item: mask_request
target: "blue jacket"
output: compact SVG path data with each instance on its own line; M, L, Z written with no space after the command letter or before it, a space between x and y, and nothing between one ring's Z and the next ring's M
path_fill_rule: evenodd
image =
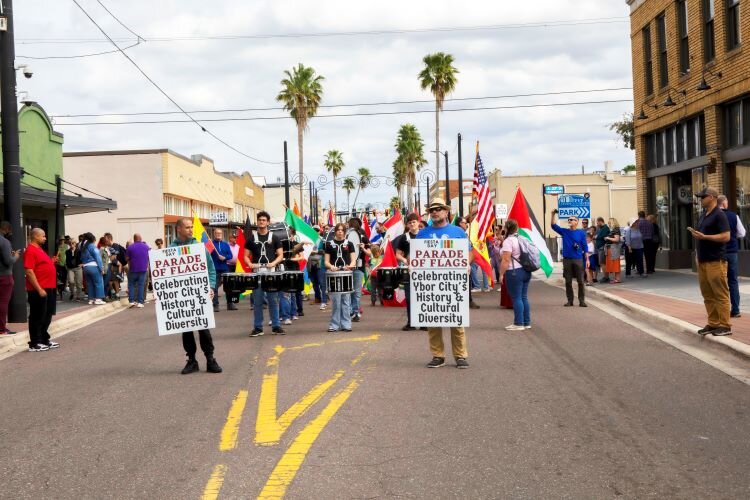
M92 243L88 243L85 247L81 252L81 263L86 264L92 262L96 262L98 267L102 271L104 270L100 252L96 247L96 244Z
M216 287L216 273L213 261L207 249L205 249L207 261L209 278L209 282L212 289ZM199 243L195 238L191 238L191 239L185 242L175 239L170 243L169 247L173 247L189 245Z
M552 224L551 226L554 231L561 235L563 244L562 254L563 258L582 259L588 247L584 229L578 229L574 230L563 228L556 224ZM578 246L577 250L575 247L576 243Z
M211 257L215 268L215 271L224 273L231 271L227 263L228 261L234 259L230 245L225 241L213 240L216 251L211 253ZM219 255L223 256L226 259L223 261L219 260Z
M740 249L740 245L737 241L737 214L729 210L724 210L724 213L727 214L727 219L729 222L729 241L727 241L727 246L723 249L727 253L736 253Z

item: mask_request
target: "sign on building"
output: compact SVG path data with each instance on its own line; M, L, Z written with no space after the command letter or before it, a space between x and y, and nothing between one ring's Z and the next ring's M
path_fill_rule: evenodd
M207 257L204 245L200 243L190 245L151 250L149 256L152 283L155 299L158 330L160 336L211 328L215 327L215 322L212 303L210 299L211 286L209 281Z
M574 194L563 194L558 196L558 215L561 220L572 216L580 219L583 218L591 218L590 203L590 198L588 195Z
M551 184L549 185L544 185L544 194L547 195L560 195L565 193L565 189L564 186L555 184Z
M209 222L210 225L223 225L228 224L228 216L226 212L218 212L211 215Z
M508 215L508 205L506 204L496 204L495 207L496 215L496 219L498 220L502 220L507 219Z
M418 327L436 327L469 326L469 248L467 239L413 239L410 243L410 290L411 310L410 325Z

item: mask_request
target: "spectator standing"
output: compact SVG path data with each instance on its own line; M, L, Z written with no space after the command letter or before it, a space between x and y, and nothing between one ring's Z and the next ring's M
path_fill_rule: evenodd
M505 226L506 236L502 245L502 252L501 273L505 278L507 288L513 303L514 319L513 323L504 328L510 331L519 331L531 328L530 307L528 300L528 290L531 274L522 267L520 262L521 254L518 232L518 223L513 219L507 219Z
M369 249L371 243L361 228L361 220L356 217L351 217L348 223L349 231L358 233L360 243L355 250L355 267L353 270L353 283L354 289L351 296L351 315L352 321L356 322L360 321L361 309L360 305L365 272L366 272L366 262L371 253Z
M133 237L133 242L126 248L126 257L128 264L128 291L129 307L143 308L145 299L145 285L149 262L149 254L150 248L142 239L141 235L137 233Z
M104 296L103 277L104 273L103 264L100 253L95 244L96 239L92 233L88 232L83 235L84 239L81 251L81 261L83 268L83 272L86 279L89 305L102 305L107 304L102 300Z
M382 293L379 286L379 282L377 278L377 272L373 273L373 271L381 262L383 258L380 245L374 243L371 247L372 256L368 263L368 274L369 278L368 283L368 288L370 292L371 304L374 307L379 299L382 306Z
M230 247L232 251L232 259L227 262L228 267L230 272L234 272L236 268L236 264L241 250L240 246L236 243L236 233L231 233L228 238L228 242Z
M66 253L69 248L65 238L60 238L58 245L56 257L57 257L56 268L57 274L56 278L57 282L57 292L61 301L66 287L67 278L66 257Z
M567 218L568 228L562 228L557 223L557 210L553 210L551 218L552 223L551 226L554 231L561 235L563 246L562 252L563 258L563 272L565 280L567 301L565 307L573 306L574 295L573 293L572 282L575 277L578 285L578 298L580 307L587 307L585 300L584 272L587 265L588 256L587 254L588 248L584 230L578 229L578 217L572 216Z
M645 262L645 270L646 274L652 274L654 271L656 254L658 247L658 235L655 230L655 226L650 219L646 217L645 211L638 211L638 226L643 242L643 251Z
M595 248L593 240L593 236L589 231L586 235L587 240L588 256L589 262L588 269L586 270L587 274L587 285L592 285L597 274L599 266L598 258L598 254Z
M219 312L220 308L219 303L219 296L218 291L219 287L222 283L222 278L223 274L233 271L229 268L228 262L232 261L233 255L232 250L229 244L223 240L223 230L217 227L213 231L213 243L215 250L210 254L213 261L216 274L216 279L213 296L213 306L214 312ZM227 310L236 310L237 306L230 301L229 295L225 294L227 305Z
M155 243L156 249L160 249L164 248L164 244L163 239L159 238L157 238L154 243Z
M696 256L698 271L698 280L708 317L708 324L697 332L702 335L711 334L717 336L731 335L730 310L731 306L727 278L726 243L731 239L731 231L727 216L718 206L717 201L719 194L715 188L706 187L694 196L700 198L704 212L699 219L698 230L688 227L697 244Z
M629 221L630 230L625 234L625 242L628 248L628 252L631 257L631 261L635 268L641 278L646 278L649 276L644 271L644 243L640 229L639 219Z
M69 301L83 300L83 270L81 266L81 251L83 236L80 235L78 241L74 241L68 237L69 248L66 254L67 282L70 293Z
M660 228L657 222L657 217L653 214L647 215L647 219L652 223L653 227L655 247L655 254L656 254L662 250L662 244ZM650 269L650 273L655 273L655 265L656 255L654 255L653 259L654 263L654 268ZM649 272L648 267L646 272Z
M495 282L500 290L502 278L502 274L500 271L500 266L502 258L502 250L503 238L501 234L501 228L496 226L494 232L494 236L489 246L489 250L491 261L491 265L493 270Z
M321 285L318 278L318 272L322 261L322 257L316 248L311 253L308 258L307 265L307 273L313 289L314 299L311 303L314 304L318 304L322 303ZM314 229L319 232L319 227L315 225Z
M616 218L610 218L608 225L608 232L604 239L606 243L605 248L605 260L604 271L608 281L610 280L609 275L613 275L612 283L621 283L621 254L623 246L619 223Z
M56 314L56 271L54 262L41 247L47 242L45 232L39 228L33 228L30 234L30 241L25 251L24 262L26 281L27 298L29 305L29 352L40 352L59 347L58 343L51 340L48 330L50 325L52 316Z
M104 290L104 297L108 299L111 294L111 280L110 259L111 255L107 247L107 239L102 235L97 244L97 248L100 254L102 265L102 278Z
M730 229L730 239L726 244L725 248L727 265L727 277L731 304L730 317L741 318L740 307L740 296L738 278L738 261L739 239L746 237L746 231L741 221L735 212L728 210L728 201L726 195L720 195L717 200L719 206L727 217Z
M605 282L609 281L608 273L606 270L606 262L607 256L605 247L607 243L606 238L610 232L610 227L601 216L596 219L596 231L594 240L602 275L600 281ZM596 282L597 280L595 275L593 282ZM619 261L618 263L618 273L619 271Z
M14 284L13 273L13 266L17 261L20 253L18 250L14 251L8 237L11 232L11 225L8 221L0 221L0 335L11 334L17 333L7 329L7 317L9 302L11 298Z
M325 226L322 232L320 242L319 240L317 251L321 258L320 264L317 271L317 278L321 294L321 299L320 310L326 310L328 300L326 276L326 268L324 258L327 232Z

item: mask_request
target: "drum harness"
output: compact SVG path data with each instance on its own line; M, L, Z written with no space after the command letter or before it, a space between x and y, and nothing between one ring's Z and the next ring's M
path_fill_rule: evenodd
M263 264L266 266L271 262L268 258L266 250L266 246L272 239L272 234L270 231L266 234L267 238L264 242L260 240L260 234L257 234L254 239L257 243L261 245L260 248L260 256L258 260L258 264Z
M335 239L329 242L337 247L337 254L336 259L334 263L334 267L341 269L346 266L346 264L343 259L342 250L343 245L349 242L347 239L343 240L340 244L336 243ZM343 265L339 265L339 260L345 263Z

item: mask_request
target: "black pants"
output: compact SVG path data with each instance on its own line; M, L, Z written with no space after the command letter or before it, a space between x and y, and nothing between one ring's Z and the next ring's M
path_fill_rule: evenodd
M646 267L646 272L649 274L654 273L655 269L655 265L656 255L658 250L658 246L654 240L650 239L646 240L644 238L644 251Z
M633 267L635 266L635 260L633 259L633 255L630 251L629 247L626 245L622 245L622 251L625 256L625 276L631 276Z
M407 320L406 324L411 327L411 313L410 290L410 286L409 282L404 284L405 297L407 308Z
M29 305L29 317L28 321L29 327L29 346L33 347L39 344L49 345L50 336L48 332L52 316L56 314L56 288L46 289L46 297L41 297L37 291L27 291L27 298Z
M577 280L578 288L578 297L579 303L584 303L585 301L584 273L583 260L579 258L563 258L563 273L565 281L566 293L568 303L573 303L574 297L572 282L574 278Z
M198 330L201 349L207 358L213 358L214 346L212 341L212 337L209 330L205 329L206 330ZM183 346L189 359L194 359L197 351L197 347L195 341L194 332L183 332L182 335Z
M222 275L230 271L216 271L216 285L213 290L214 292L213 303L214 307L219 305L219 297L218 290L221 285L222 287ZM225 293L225 298L228 307L230 302L230 296Z

